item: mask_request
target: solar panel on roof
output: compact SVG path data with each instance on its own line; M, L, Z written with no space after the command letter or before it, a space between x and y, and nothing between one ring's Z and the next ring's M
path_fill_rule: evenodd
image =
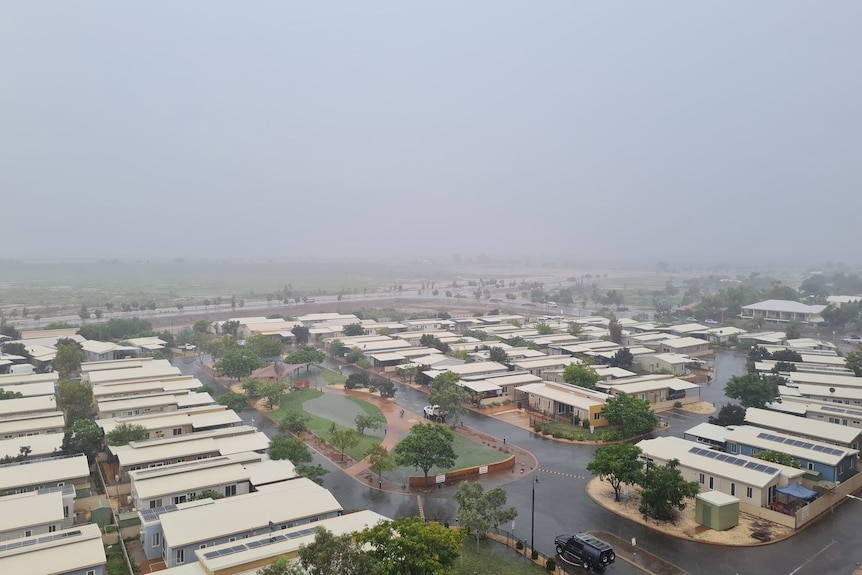
M718 454L717 459L720 461L726 461L728 460L728 456L723 454L719 455Z
M768 473L777 473L779 470L776 468L768 466L765 466Z
M237 552L246 550L246 546L244 545L238 545L240 546L235 546L230 548L231 551L233 552Z
M250 549L259 547L263 545L262 541L255 540L247 543L246 542L246 547L250 548Z
M814 446L814 444L806 442L803 442L802 447L808 449L812 449Z
M220 555L220 551L217 551L213 552L209 552L204 554L204 558L208 559L212 559Z
M813 450L816 451L820 452L824 451L825 448L824 447L820 445L817 445L813 447Z

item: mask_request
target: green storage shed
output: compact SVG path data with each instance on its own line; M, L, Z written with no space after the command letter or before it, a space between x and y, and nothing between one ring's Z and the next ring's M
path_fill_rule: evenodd
M696 522L717 531L722 531L737 526L739 522L739 498L717 491L702 492L696 496Z

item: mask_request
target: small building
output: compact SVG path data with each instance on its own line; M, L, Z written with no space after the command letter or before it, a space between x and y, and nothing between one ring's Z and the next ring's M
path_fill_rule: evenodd
M714 530L721 531L736 527L739 523L739 498L717 491L710 491L697 494L696 499L695 519L697 523Z
M727 428L713 424L704 422L694 426L684 432L683 438L689 441L704 444L712 448L724 451L726 446L725 439Z
M855 450L859 449L862 428L844 425L827 421L819 421L766 409L750 407L746 409L745 423L753 426L773 430L801 438L805 438ZM862 419L862 413L858 418Z
M0 465L0 492L15 493L24 493L45 488L60 487L68 485L74 486L77 492L85 492L89 490L89 478L90 472L87 457L81 453L77 455L49 457L40 459L29 459L23 462L17 462Z
M37 537L10 540L0 544L0 573L19 575L105 575L106 556L99 527L94 524L84 524Z
M51 433L57 433L61 435L64 430L65 424L65 420L62 411L50 411L25 415L12 416L8 416L0 418L0 440L11 439L17 437L26 437L36 435Z
M32 458L46 457L60 452L62 445L64 434L60 433L44 433L15 437L4 439L0 439L0 459L7 457L13 458L17 456L21 453L22 448L26 448L28 453L27 457Z
M823 320L820 314L826 306L822 305L809 305L798 302L786 300L767 300L741 307L740 318L745 319L761 319L772 322L787 323L794 321L801 324L820 324Z
M70 486L61 486L48 489L42 489L19 494L0 497L0 540L39 536L72 527L74 516L74 488Z
M660 372L667 373L677 376L682 376L689 372L689 367L693 364L698 362L687 355L674 353L658 353L638 356L635 360L640 371L651 373L656 373Z
M700 386L678 378L665 376L644 376L634 378L600 382L596 388L611 395L627 394L649 402L654 409L670 407L677 402L684 404L700 402Z
M542 419L572 421L577 417L581 421L589 420L591 427L601 427L607 425L607 421L602 414L602 410L609 396L603 393L563 383L539 382L516 386L517 393L515 397L516 403L532 412L541 415Z
M542 358L532 358L515 361L513 364L516 369L526 372L536 376L542 377L545 372L563 369L569 365L574 364L580 364L582 360L569 356L559 355L557 356L546 356Z
M660 353L664 353L681 354L693 357L697 357L709 355L711 351L709 342L695 337L682 337L673 339L661 341L658 345Z

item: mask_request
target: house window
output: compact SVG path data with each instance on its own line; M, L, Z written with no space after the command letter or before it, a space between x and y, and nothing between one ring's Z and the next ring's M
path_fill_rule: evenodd
M32 531L30 530L26 530L24 535L25 537L29 537L32 536Z
M746 495L749 499L753 498L753 488L751 487L747 487L746 490Z
M713 489L714 487L714 478L711 476L710 475L709 482L709 489Z
M160 532L156 532L152 534L151 539L151 547L156 548L160 547L161 543L160 538Z
M237 486L235 485L227 485L229 486L225 486L225 496L228 497L236 495L236 490Z
M177 436L182 435L182 428L174 428L172 432L174 436Z
M201 544L199 547L199 549L204 549L208 546L205 544Z
M88 570L87 572L86 570L86 575L94 575L96 574L95 570Z
M177 496L173 497L173 502L175 505L181 503L183 503L187 501L187 497L184 495L180 496Z
M229 540L229 542L234 542L238 539L235 537L230 537Z
M601 412L595 412L593 418L595 420L599 420L601 417Z
M183 564L184 562L184 549L178 549L176 553L176 557L177 561L175 561L179 564Z
M814 466L813 463L809 462L807 465L808 470L814 470Z
M730 492L731 496L735 496L736 494L736 487L735 483L731 482L730 487Z
M699 474L699 482L702 486L705 482L705 475L703 474Z
M51 533L56 532L56 525L50 525L48 529L48 532Z
M734 443L730 443L729 445L728 443L729 452L732 453L737 453L737 445Z
M69 508L68 506L64 506L64 518L68 518L69 516Z

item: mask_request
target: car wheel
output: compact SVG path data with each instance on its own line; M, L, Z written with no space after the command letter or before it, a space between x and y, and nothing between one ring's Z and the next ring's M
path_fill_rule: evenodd
M589 563L586 561L584 561L582 565L585 570L589 571L590 569Z
M562 556L563 554L564 549L563 548L561 545L557 545L556 548L556 552L557 554Z

